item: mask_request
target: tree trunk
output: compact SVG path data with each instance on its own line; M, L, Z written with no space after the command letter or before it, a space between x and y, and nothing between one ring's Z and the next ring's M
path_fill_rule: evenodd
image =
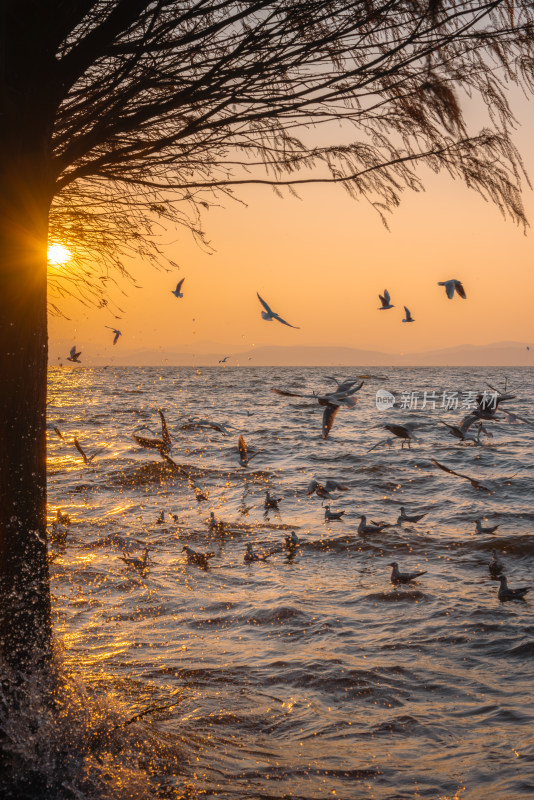
M47 225L51 197L43 146L29 147L13 140L13 148L6 147L5 138L0 153L0 661L22 676L49 659L51 648L50 594L46 536L46 448L47 317L46 313Z

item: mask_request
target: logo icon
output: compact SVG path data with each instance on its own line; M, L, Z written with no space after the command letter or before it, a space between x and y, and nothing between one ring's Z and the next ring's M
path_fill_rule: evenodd
M384 389L379 389L376 394L376 405L377 409L383 411L393 407L395 403L395 396L390 392Z

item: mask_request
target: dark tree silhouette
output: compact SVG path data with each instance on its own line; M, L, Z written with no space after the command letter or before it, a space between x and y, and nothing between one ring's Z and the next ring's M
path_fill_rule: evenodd
M403 188L420 189L419 163L461 179L517 222L526 223L520 195L521 162L510 135L514 122L505 87L514 82L530 93L533 85L533 6L526 0L250 0L4 0L0 8L0 376L0 584L2 609L0 631L4 661L14 667L27 669L36 654L50 651L50 607L46 553L45 413L47 350L46 317L47 235L75 250L75 267L55 289L98 300L125 252L136 251L155 258L154 225L173 219L201 236L200 211L249 182L292 188L310 181L340 182L353 197L367 199L382 216L398 204ZM488 114L485 129L470 133L463 110L473 97Z

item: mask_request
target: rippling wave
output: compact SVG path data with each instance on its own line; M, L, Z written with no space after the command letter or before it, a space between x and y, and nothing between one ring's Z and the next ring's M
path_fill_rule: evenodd
M113 782L114 797L138 796L244 798L327 798L507 800L534 797L534 750L532 739L533 628L530 603L500 603L488 569L492 549L498 550L512 586L530 584L534 557L532 483L534 467L533 428L526 424L490 423L494 435L481 446L458 443L438 421L458 422L462 410L376 410L375 392L473 392L504 383L518 396L508 407L534 420L531 395L533 371L525 369L380 369L366 379L356 410L341 409L327 441L320 438L322 409L312 401L276 396L271 386L310 393L325 388L332 368L195 369L158 368L58 369L51 369L49 384L49 521L59 508L71 516L66 543L51 548L56 630L65 665L97 703L108 697L108 731L92 759L130 777ZM143 424L158 432L157 408L165 409L177 470L134 442L130 433ZM350 488L331 501L332 509L346 511L342 520L325 524L320 498L304 493L311 478L340 480ZM425 423L411 449L386 446L367 452L388 435L384 423L408 419ZM64 795L94 799L105 794L91 782L91 759L76 767L86 776ZM413 585L394 587L389 583L392 559L405 569L427 570ZM434 467L431 458L488 483L488 493ZM186 562L183 545L215 553L206 571ZM120 555L139 551L149 546L149 569L137 572L124 564ZM230 427L230 436L209 428L181 430L190 417L203 417ZM237 435L261 452L245 470L238 464ZM392 524L380 533L359 535L360 515ZM421 523L395 525L402 504L409 513L427 513ZM243 563L246 542L270 556L265 562ZM279 512L264 513L265 489L282 498ZM89 468L72 445L75 435L88 454L103 448ZM474 520L479 517L500 526L494 534L476 534ZM284 548L284 535L295 529L302 544L291 554ZM209 511L227 524L224 534L208 530ZM77 743L62 742L64 758L76 758ZM192 483L208 493L208 501L197 502ZM119 729L124 744L109 744ZM355 371L337 369L340 379Z

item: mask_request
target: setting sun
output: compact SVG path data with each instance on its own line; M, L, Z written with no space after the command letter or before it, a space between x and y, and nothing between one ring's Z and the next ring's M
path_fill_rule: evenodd
M63 245L57 243L49 245L47 252L48 263L53 266L61 266L68 262L71 257L71 251Z

